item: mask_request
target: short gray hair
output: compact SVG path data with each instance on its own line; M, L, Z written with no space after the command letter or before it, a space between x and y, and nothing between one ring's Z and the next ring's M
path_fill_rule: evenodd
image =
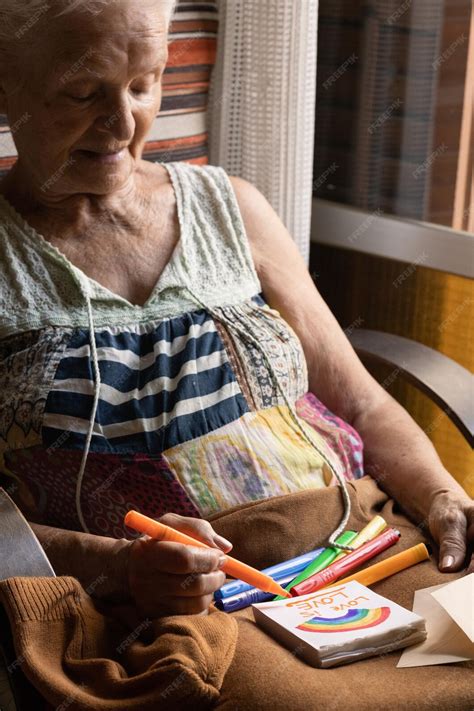
M53 17L60 16L77 10L97 15L103 8L117 0L0 0L0 44L13 43L22 39L29 34L29 30L51 10L55 11ZM162 4L169 12L168 25L171 19L178 0L155 0L157 4Z

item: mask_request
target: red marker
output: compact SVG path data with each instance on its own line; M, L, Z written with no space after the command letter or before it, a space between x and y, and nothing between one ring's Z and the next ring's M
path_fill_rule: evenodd
M294 586L290 590L292 596L299 596L314 592L325 586L330 584L342 576L347 574L384 550L396 543L399 539L401 535L399 531L389 527L375 538L369 541L354 551L349 553L333 563L326 568Z

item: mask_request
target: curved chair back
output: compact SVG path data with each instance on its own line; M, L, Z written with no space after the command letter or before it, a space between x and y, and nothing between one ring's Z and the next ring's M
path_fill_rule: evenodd
M17 507L5 491L0 488L0 580L12 577L54 577L55 573L44 551L30 526ZM12 641L8 619L2 606L0 604L0 710L5 711L29 711L34 708L39 711L44 707L44 702L22 672L22 659L17 657Z

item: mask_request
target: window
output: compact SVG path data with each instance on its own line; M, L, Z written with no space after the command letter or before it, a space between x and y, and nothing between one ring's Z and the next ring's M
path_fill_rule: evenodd
M472 204L472 171L473 149L472 126L474 70L471 0L320 0L314 187L315 197L351 205L373 213L384 213L474 231L474 216L469 208Z

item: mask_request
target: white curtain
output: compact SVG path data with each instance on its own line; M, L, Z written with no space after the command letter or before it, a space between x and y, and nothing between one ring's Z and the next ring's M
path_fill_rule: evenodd
M212 81L209 108L210 148L210 163L224 167L229 174L239 176L253 183L268 199L297 243L304 258L308 261L312 194L316 79L317 29L318 0L219 0L219 27L218 54Z

